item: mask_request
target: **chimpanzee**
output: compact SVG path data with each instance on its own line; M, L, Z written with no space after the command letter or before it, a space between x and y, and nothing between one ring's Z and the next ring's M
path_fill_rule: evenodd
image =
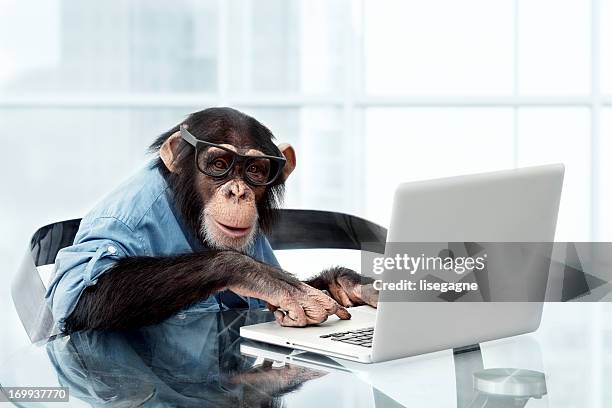
M295 150L288 144L275 145L272 132L254 118L232 108L218 107L191 113L185 120L157 138L151 146L154 159L107 197L83 218L73 244L59 252L56 259L56 272L46 296L61 330L67 333L84 329L126 329L152 324L176 315L240 308L270 307L280 325L303 326L323 322L333 313L341 319L350 319L350 314L344 307L362 304L376 305L377 295L370 285L365 286L360 275L346 268L336 267L324 271L309 281L301 282L280 267L265 236L274 225L274 211L282 201L285 182L296 166Z

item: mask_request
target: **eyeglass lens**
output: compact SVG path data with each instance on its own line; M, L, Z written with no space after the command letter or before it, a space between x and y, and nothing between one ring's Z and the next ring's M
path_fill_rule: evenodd
M198 156L198 168L205 174L214 177L222 177L228 174L233 168L238 156L231 152L217 147L210 146L200 150ZM240 160L243 167L242 171L245 178L253 184L265 184L277 176L279 166L270 159L254 157Z

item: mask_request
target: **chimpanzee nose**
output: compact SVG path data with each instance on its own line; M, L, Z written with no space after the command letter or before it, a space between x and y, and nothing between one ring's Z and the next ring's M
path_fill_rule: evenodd
M228 198L232 198L241 199L247 198L248 191L244 183L244 182L238 180L234 180L229 182L228 188L225 191Z

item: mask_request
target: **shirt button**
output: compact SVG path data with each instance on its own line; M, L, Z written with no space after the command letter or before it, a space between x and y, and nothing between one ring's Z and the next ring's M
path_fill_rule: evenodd
M107 249L110 254L115 254L117 252L117 248L116 247L111 245L110 247L109 245Z
M180 320L184 320L186 318L186 314L182 312L181 312L176 315L176 317Z

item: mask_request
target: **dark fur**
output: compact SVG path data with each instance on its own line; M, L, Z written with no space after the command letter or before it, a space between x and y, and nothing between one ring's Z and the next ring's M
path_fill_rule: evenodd
M64 330L68 333L84 329L123 329L134 328L160 322L186 307L232 285L239 284L246 287L255 288L262 293L271 292L276 289L270 282L281 282L293 286L299 285L299 281L289 274L280 270L254 260L238 252L210 250L205 252L165 257L131 257L120 260L99 279L97 284L88 288L84 291L76 308L66 321Z
M322 290L326 290L331 282L343 280L352 284L364 285L373 283L375 279L361 275L350 269L338 266L327 269L305 282L312 287Z

